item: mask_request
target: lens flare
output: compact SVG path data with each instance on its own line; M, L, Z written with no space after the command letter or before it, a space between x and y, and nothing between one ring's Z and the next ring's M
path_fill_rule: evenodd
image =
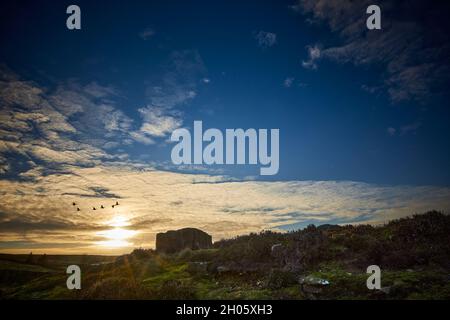
M97 235L106 239L96 243L100 246L114 248L131 246L134 244L128 241L128 240L134 237L138 232L133 230L123 228L130 225L130 224L127 218L123 216L117 216L110 220L107 225L114 228L108 230L102 231L97 233Z

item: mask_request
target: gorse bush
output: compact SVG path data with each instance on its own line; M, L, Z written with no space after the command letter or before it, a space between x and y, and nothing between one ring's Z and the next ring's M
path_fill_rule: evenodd
M151 296L156 299L169 300L191 300L196 298L195 291L191 284L178 280L168 280L159 285L156 289L152 289L150 293Z
M128 278L122 277L109 277L102 280L98 281L88 288L83 296L84 299L142 299L147 298L151 296L148 290L139 284L132 280Z
M281 289L279 288L287 287L298 284L298 278L294 273L275 269L273 269L269 274L267 282L267 287L271 289Z
M443 266L450 266L450 217L437 211L432 211L425 214L394 220L385 225L375 227L370 225L346 226L323 226L317 227L312 225L302 230L282 234L268 231L215 242L215 248L221 248L217 258L223 261L237 261L259 263L278 263L292 270L300 270L311 269L324 262L336 260L344 260L353 261L354 266L360 268L366 267L371 264L397 269L420 265L435 264ZM282 244L282 251L275 258L271 253L271 247L275 244Z

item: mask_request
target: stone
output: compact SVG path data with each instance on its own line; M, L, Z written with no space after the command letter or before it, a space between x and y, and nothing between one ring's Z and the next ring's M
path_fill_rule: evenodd
M312 276L308 276L299 279L300 287L300 291L308 297L308 299L316 299L316 295L322 293L324 287L328 286L331 283L327 280Z
M193 250L202 249L207 249L212 247L212 237L204 231L194 228L184 228L177 230L171 230L164 233L158 233L156 236L156 251L160 252L169 253L173 253L178 252L184 249L189 249Z
M308 277L301 278L299 282L302 284L317 286L326 286L330 284L328 280L327 280L312 276L306 276Z

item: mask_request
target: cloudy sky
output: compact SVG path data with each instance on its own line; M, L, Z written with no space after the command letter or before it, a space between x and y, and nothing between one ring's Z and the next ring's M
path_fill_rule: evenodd
M311 224L379 223L432 209L448 212L450 207L449 94L450 57L449 6L443 2L411 1L291 1L202 2L78 1L82 16L82 30L70 31L66 27L68 1L11 1L0 4L0 252L92 253L113 254L127 252L136 247L154 247L155 233L188 226L197 227L210 233L215 240L265 229L292 230ZM280 128L280 169L278 175L261 177L256 165L220 166L174 166L170 159L170 134L177 128L192 128L194 120L202 120L204 128ZM377 3L382 9L382 30L366 30L366 6Z

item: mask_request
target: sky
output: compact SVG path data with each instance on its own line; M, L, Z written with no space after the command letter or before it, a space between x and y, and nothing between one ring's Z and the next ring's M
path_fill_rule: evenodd
M207 231L215 240L267 229L287 232L313 224L383 223L389 220L434 209L448 212L450 205L449 97L450 72L449 5L444 2L410 1L328 1L324 0L254 1L25 1L2 1L0 11L0 252L81 253L120 254L138 247L153 248L156 233L189 226ZM280 165L278 175L259 176L259 165L173 165L170 156L173 145L169 137L177 127L192 130L194 120L202 120L204 128L233 129L280 129ZM66 7L76 3L81 9L81 30L66 29ZM366 9L372 3L381 7L381 30L368 30Z

